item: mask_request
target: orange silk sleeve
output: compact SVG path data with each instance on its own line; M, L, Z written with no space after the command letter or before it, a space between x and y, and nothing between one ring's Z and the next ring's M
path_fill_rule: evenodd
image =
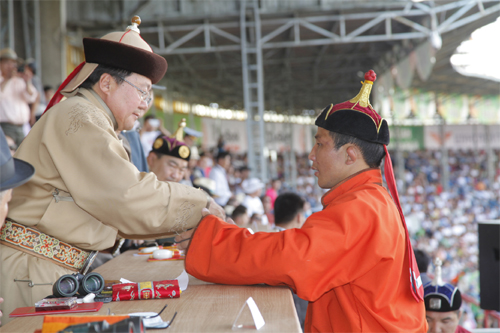
M202 220L193 236L186 257L186 271L201 280L225 284L251 284L286 285L292 288L303 299L314 301L330 290L362 277L382 260L392 261L396 247L404 244L404 231L395 226L398 236L387 238L387 231L379 225L377 221L383 221L375 213L368 202L366 207L347 209L336 215L334 211L328 209L312 215L301 229L291 229L280 232L260 232L253 234L247 230L227 223L211 215Z

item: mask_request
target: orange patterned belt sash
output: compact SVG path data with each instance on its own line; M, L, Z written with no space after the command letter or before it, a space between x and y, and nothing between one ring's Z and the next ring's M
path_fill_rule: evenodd
M6 219L5 224L1 229L0 242L5 245L44 259L48 259L63 267L78 271L81 270L90 254L90 253L54 238L37 230L17 223L10 219Z

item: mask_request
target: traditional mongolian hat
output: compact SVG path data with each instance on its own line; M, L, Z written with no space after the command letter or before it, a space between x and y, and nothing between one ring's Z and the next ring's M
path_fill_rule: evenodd
M459 310L461 306L462 302L461 294L457 287L449 283L444 283L441 277L441 261L437 258L435 262L436 269L435 272L435 277L433 281L428 283L424 286L424 300L426 311L443 312L447 312Z
M186 119L183 118L179 124L179 126L175 133L170 137L161 135L154 141L153 146L152 152L162 154L179 158L189 162L191 154L190 148L183 142L183 129L186 125Z
M424 293L419 271L411 244L405 220L400 203L391 160L387 147L390 138L388 125L386 120L381 117L373 108L369 101L369 97L373 84L376 79L376 75L374 71L370 70L365 75L360 92L352 99L336 105L331 104L324 109L316 120L315 124L320 127L333 132L352 136L365 141L383 145L386 154L384 166L384 174L386 179L387 185L400 214L406 233L407 250L410 270L410 278L412 294L418 302L422 300Z
M83 40L85 59L66 79L61 85L56 93L48 105L46 111L59 102L63 97L61 93L71 93L75 90L89 77L99 64L136 73L147 77L151 80L153 84L158 82L165 74L168 66L166 60L162 56L155 54L149 44L144 41L140 35L140 31L138 27L142 20L137 16L132 17L132 24L128 26L125 32L114 32L107 34L101 38L84 38Z

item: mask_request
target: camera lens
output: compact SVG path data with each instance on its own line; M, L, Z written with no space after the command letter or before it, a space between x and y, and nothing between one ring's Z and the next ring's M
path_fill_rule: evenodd
M75 295L78 289L79 284L76 278L72 275L63 275L63 276L59 278L53 286L53 292L54 296L59 297L70 297Z
M86 275L80 280L79 294L82 295L86 295L90 293L98 294L99 293L103 290L104 286L104 279L100 274L96 273L90 273Z

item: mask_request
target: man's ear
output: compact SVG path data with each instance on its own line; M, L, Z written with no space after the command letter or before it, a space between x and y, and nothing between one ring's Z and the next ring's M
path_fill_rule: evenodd
M157 156L154 152L150 152L148 156L147 157L147 162L150 167L151 167L158 157Z
M111 91L112 86L115 82L110 74L106 73L105 73L103 74L102 74L98 82L97 83L99 87L99 88L105 95L109 95Z
M353 145L350 145L350 146L346 148L346 163L347 165L351 165L355 163L361 157L360 153L361 153L357 147Z

